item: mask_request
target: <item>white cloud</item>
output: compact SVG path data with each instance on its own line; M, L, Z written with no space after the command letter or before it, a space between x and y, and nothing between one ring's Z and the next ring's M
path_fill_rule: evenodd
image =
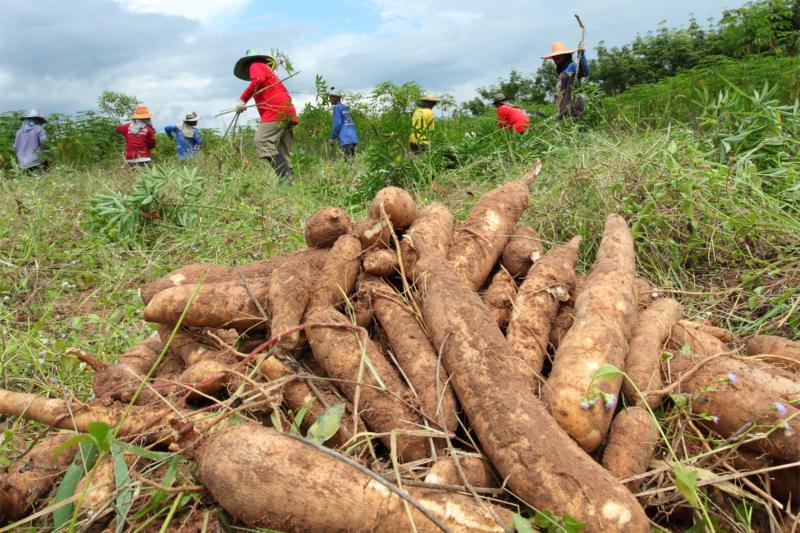
M214 21L219 16L230 16L232 11L237 11L249 2L249 0L113 0L130 12L139 13L153 13L166 15L181 16L193 20L197 20L207 24Z

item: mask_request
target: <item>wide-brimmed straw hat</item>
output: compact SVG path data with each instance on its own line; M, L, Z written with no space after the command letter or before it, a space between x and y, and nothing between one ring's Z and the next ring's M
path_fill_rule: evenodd
M276 68L277 63L275 59L268 55L260 54L255 49L248 49L243 57L240 58L236 63L233 71L235 76L240 79L247 81L250 81L249 70L249 66L253 61L257 61L265 63L272 69Z
M133 119L151 119L152 116L148 109L146 105L137 105L134 112L130 118Z
M551 53L548 55L542 56L542 59L550 59L556 56L568 54L572 54L577 50L573 49L568 49L563 42L554 42L551 46Z
M42 122L46 122L46 118L42 116L38 109L33 108L29 110L20 118L23 119L38 119L42 121Z
M436 94L432 92L428 92L424 94L423 94L419 101L439 102L440 100Z
M496 93L492 98L492 105L507 101L509 99L502 93Z
M191 112L187 114L186 115L184 121L189 122L195 122L199 121L200 117L199 116L196 112Z

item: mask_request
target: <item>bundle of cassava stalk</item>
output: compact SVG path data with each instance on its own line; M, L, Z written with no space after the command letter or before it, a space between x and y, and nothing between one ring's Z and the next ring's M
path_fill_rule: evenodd
M486 193L459 224L442 203L419 208L407 190L383 188L367 208L368 217L354 221L339 207L324 208L309 219L305 232L308 249L238 267L190 264L142 287L145 320L156 325L154 334L109 364L81 351L69 352L93 368L96 400L86 403L0 389L0 414L39 421L54 429L12 461L0 479L0 521L47 521L50 509L70 505L83 528L134 528L137 519L168 526L149 497L174 492L205 492L209 496L194 503L207 510L221 507L235 523L284 531L512 531L528 519L547 531L566 530L648 532L653 526L680 531L698 522L712 527L737 509L731 495L761 510L750 519L774 530L796 521L800 452L798 343L767 337L750 340L746 356L739 356L727 331L682 319L682 306L637 277L634 241L624 216L609 214L597 252L585 276L577 273L581 237L545 250L536 231L519 223L540 163L529 174ZM98 422L112 429L109 441L126 454L102 454L93 467L78 450L75 433L97 433ZM179 487L158 452L178 453L188 460L184 484ZM84 465L84 480L69 486L62 476L69 465ZM119 494L130 496L126 513L120 513ZM58 485L59 500L49 498Z

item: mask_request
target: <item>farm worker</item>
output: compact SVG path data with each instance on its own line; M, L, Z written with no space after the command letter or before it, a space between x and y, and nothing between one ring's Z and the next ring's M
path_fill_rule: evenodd
M203 144L199 129L197 127L199 116L194 111L186 115L184 120L176 125L169 125L165 127L166 134L170 140L174 140L176 144L177 157L180 162L195 157L199 149Z
M498 93L493 96L492 103L496 109L498 121L498 127L501 129L512 129L518 133L524 133L528 128L530 124L530 118L525 111L509 103L505 95L501 93Z
M125 141L125 163L135 165L151 163L151 158L150 149L154 148L156 144L155 137L155 131L150 122L152 116L145 105L137 105L129 123L124 124L117 126L116 132L124 137Z
M412 131L409 137L409 141L411 150L416 153L420 152L430 144L429 133L435 129L434 115L432 109L439 101L438 97L429 91L422 96L412 116Z
M558 76L556 91L556 99L557 111L556 118L560 119L567 115L575 117L582 115L584 108L585 95L579 95L574 100L572 96L572 87L577 77L583 78L589 76L589 67L585 55L583 42L580 43L578 48L580 60L580 66L573 60L574 49L568 49L563 42L554 42L551 46L551 53L542 57L542 59L552 59L555 64Z
M342 102L342 97L340 92L332 87L328 94L330 102L333 106L333 120L331 136L329 139L329 144L333 144L338 140L344 159L348 160L354 156L356 147L359 142L354 122L349 107Z
M42 157L42 152L47 136L43 126L47 120L41 115L37 109L31 109L21 118L22 122L20 127L16 134L13 146L17 158L18 164L21 169L30 169L40 166L46 167L46 163Z
M258 156L269 161L281 179L291 178L293 174L290 161L290 157L293 140L293 128L298 121L296 111L288 91L275 73L277 62L272 57L258 53L250 48L236 63L234 69L235 76L250 83L242 94L236 108L237 114L246 110L246 102L253 96L260 116L260 122L255 135L254 142Z

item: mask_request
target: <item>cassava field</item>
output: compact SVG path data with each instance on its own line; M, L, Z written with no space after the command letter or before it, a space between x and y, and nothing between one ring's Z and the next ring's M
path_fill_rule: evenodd
M224 136L208 130L201 157L187 166L176 163L171 143L160 134L153 169L124 169L110 119L96 113L50 120L52 167L46 172L20 173L11 162L8 141L17 119L9 113L2 120L0 229L0 468L0 526L10 530L139 531L304 531L417 530L672 531L797 531L800 480L800 360L797 345L761 348L747 341L760 334L800 340L800 61L794 56L745 58L694 69L608 97L590 93L587 116L576 123L537 119L523 136L497 131L493 115L441 115L429 151L415 157L408 153L409 106L420 87L384 84L373 94L350 97L362 140L357 157L348 164L326 143L330 113L321 100L305 109L297 131L292 184L282 183L255 155L247 126ZM536 230L541 247L524 248L522 267L499 253L522 225ZM343 209L346 218L317 218L320 252L306 252L307 222L326 205ZM149 283L195 262L241 269L207 269L153 289ZM633 353L649 353L658 383L635 377ZM504 276L511 295L491 303L477 296ZM346 217L378 224L376 236L350 230ZM499 213L506 230L495 234L485 228L487 212ZM375 193L388 185L408 190L412 203L390 191L376 204ZM572 396L558 387L581 388L569 408L559 407ZM538 345L538 364L519 364Z

